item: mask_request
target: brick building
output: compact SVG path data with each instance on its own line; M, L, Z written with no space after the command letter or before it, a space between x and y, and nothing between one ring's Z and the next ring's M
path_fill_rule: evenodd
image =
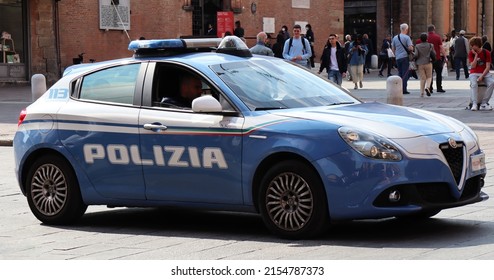
M248 45L255 45L255 35L263 29L275 37L282 25L286 25L290 28L296 23L311 23L316 39L315 53L319 56L329 33L343 34L352 33L368 33L374 42L375 47L379 47L383 37L390 32L397 34L400 22L409 22L414 37L423 32L428 24L435 23L439 33L449 32L453 27L466 30L469 34L486 34L492 40L493 0L487 0L320 0L137 0L0 0L0 31L7 31L12 39L2 42L10 52L3 51L0 63L0 82L27 82L34 73L43 73L50 84L56 81L66 67L72 65L79 54L84 53L84 63L92 59L98 61L129 56L132 54L127 50L128 42L142 36L148 39L155 38L175 38L183 36L201 36L205 34L207 23L217 21L217 12L232 12L234 20L239 20L244 28ZM15 49L11 48L11 42L15 43Z

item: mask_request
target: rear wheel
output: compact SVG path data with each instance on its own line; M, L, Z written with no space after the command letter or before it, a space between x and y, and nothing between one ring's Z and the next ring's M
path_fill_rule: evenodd
M27 197L30 208L34 215L41 221L48 224L67 224L75 221L83 215L87 208L82 199L78 183L75 175L69 164L62 157L51 155L45 155L36 160L29 171L26 179L27 193Z
M310 167L298 161L292 160L278 163L267 171L261 182L261 188L259 194L259 207L264 222L271 232L284 238L294 239L314 237L324 232L329 224L329 216L327 208L326 196L323 190L323 186L317 173Z

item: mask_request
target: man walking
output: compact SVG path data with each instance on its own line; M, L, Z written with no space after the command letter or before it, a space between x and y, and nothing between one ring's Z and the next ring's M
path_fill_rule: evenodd
M272 50L265 45L267 39L267 35L265 32L261 32L257 34L257 41L256 45L251 48L250 49L250 50L252 54L256 54L270 56L274 56L274 54Z
M428 27L428 43L433 45L436 58L432 65L433 69L436 74L436 84L437 92L445 93L442 86L442 69L445 62L447 62L446 54L442 45L442 40L440 36L435 33L435 26L431 24ZM434 92L433 91L433 85L432 87L433 81L430 84L430 93Z
M310 69L310 64L309 60L312 55L311 49L308 40L301 36L301 26L297 24L293 28L293 37L285 41L283 51L283 55L284 59L294 62Z
M409 28L408 24L404 23L400 25L400 31L401 33L393 37L392 42L392 48L395 55L399 75L402 79L402 86L403 94L410 94L407 90L407 84L409 77L409 59L408 54L413 52L413 44L410 37L407 35Z
M321 60L320 68L317 74L319 74L326 68L328 75L328 79L339 85L343 84L342 83L342 79L346 76L347 66L345 51L344 47L341 46L337 39L336 34L330 34L322 55Z
M461 30L459 34L460 34L458 38L455 39L454 44L454 60L456 75L456 80L459 80L460 74L460 67L463 66L465 78L468 79L469 77L467 61L467 56L469 52L469 45L468 41L464 36L466 31L462 30Z

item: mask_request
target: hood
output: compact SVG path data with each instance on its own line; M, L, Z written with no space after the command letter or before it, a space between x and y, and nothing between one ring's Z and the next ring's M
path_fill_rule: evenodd
M297 118L325 122L340 126L356 127L365 129L393 139L399 139L412 138L427 135L460 132L465 128L465 125L450 117L424 110L399 106L384 104L375 102L352 105L310 108L303 110L272 111L272 113L280 116Z

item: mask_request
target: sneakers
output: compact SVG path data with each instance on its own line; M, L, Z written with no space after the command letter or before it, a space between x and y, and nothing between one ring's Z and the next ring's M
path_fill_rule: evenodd
M492 106L484 103L484 105L483 103L480 107L480 110L484 111L488 111L493 110Z
M478 109L477 104L472 104L471 111L477 111Z

